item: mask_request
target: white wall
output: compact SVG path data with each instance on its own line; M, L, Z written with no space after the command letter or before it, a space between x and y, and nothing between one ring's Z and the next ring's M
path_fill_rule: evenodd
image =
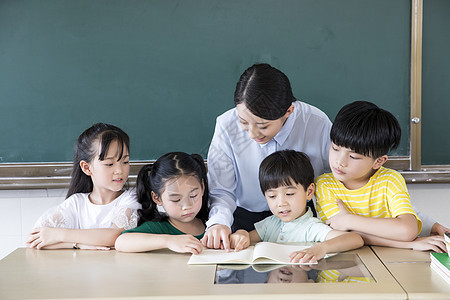
M422 212L433 218L438 222L447 227L450 228L450 184L443 184L431 183L429 184L408 184L408 190L410 194L412 204L418 209Z
M19 247L23 247L28 234L38 217L49 208L57 205L65 199L66 190L60 189L43 189L41 190L0 190L0 259ZM411 196L412 202L418 209L432 217L437 221L450 228L449 208L450 210L450 184L409 184L408 188Z
M66 190L60 189L42 189L38 190L0 190L0 259L19 247L24 247L27 236L40 215L48 209L57 205L63 201L65 197Z

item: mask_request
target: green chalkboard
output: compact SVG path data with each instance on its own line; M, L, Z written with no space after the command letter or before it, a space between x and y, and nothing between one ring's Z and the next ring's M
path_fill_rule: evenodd
M404 133L401 145L394 155L409 155L410 16L411 4L408 0L205 0L189 1L153 0L2 0L0 5L0 127L2 134L0 145L0 162L48 162L71 161L74 141L84 129L99 121L115 124L125 130L131 137L131 159L136 160L151 160L169 151L196 152L206 156L217 116L233 106L233 96L235 85L241 73L254 62L267 62L285 72L291 80L295 97L323 109L332 119L343 104L356 100L370 100L391 111L399 118Z
M450 119L447 115L450 111L450 1L446 0L425 0L423 7L424 14L423 19L423 77L422 98L423 102L422 109L422 164L450 164L450 135L448 134L450 127Z

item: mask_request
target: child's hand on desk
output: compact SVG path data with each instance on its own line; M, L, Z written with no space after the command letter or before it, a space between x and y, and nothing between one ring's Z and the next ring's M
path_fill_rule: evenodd
M201 253L203 249L203 245L201 243L198 239L191 235L171 235L167 237L167 248L175 252L184 253L188 253L197 254Z
M437 222L433 224L431 231L431 235L435 235L444 236L444 235L446 232L450 232L450 229L445 227L446 226L441 225L441 224Z
M418 237L413 241L411 243L411 248L414 250L424 251L428 251L430 250L439 253L447 252L446 247L443 236L433 235L429 236L423 237Z
M239 229L241 230L238 230L234 233L230 235L230 247L236 251L238 251L242 250L246 248L250 245L250 241L249 234L246 230Z
M296 263L315 263L321 259L326 255L326 251L321 244L322 243L318 243L318 244L300 251L296 251L289 254L290 260L291 262Z
M61 228L45 227L39 228L34 228L31 232L26 243L27 247L40 249L47 246L61 242L62 239L60 237L62 233Z
M349 224L349 219L354 215L348 211L344 203L339 199L337 199L336 202L339 208L339 213L335 215L326 221L325 223L331 227L336 230L346 231L350 229L346 226Z

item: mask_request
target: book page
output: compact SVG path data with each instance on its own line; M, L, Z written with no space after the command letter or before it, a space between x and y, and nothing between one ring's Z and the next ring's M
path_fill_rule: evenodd
M296 245L288 244L280 244L268 242L261 242L256 244L253 255L253 264L294 264L290 262L289 254L295 251L299 251L311 247L309 246ZM296 264L301 264L300 262Z
M210 249L204 248L202 253L195 255L193 254L187 264L252 264L252 259L254 246L250 246L249 248L236 252L233 251L227 252L224 250Z

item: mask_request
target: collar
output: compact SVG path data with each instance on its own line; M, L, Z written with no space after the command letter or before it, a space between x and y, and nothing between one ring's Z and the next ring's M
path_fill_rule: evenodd
M284 229L297 226L297 224L302 223L307 219L313 217L313 214L310 208L311 207L305 207L307 208L306 212L303 215L292 221L287 223L284 223L283 227Z
M294 101L293 103L294 107L294 111L289 116L285 122L280 130L274 138L266 144L260 145L261 148L263 148L267 145L272 143L272 141L275 141L280 147L284 144L286 140L289 136L294 126L295 120L296 119L295 115L297 114L297 111L299 108L297 104L296 106Z
M286 140L291 132L294 126L295 118L294 114L296 114L298 109L297 106L294 106L294 111L289 116L279 132L278 133L274 138L274 139L280 146L283 145Z

